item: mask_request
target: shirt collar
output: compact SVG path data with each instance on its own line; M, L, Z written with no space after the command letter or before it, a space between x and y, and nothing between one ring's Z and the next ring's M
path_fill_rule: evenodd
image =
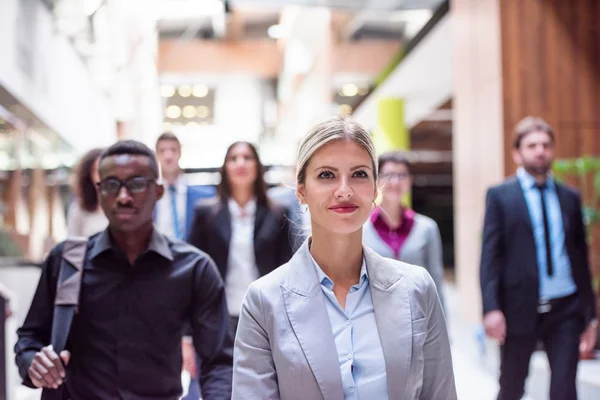
M536 181L534 177L526 171L523 167L518 167L516 174L518 179L520 183L523 188L528 190L534 188L536 185ZM549 172L546 180L546 184L549 189L553 189L554 185L553 174Z
M154 228L151 237L147 250L155 253L170 261L173 261L173 255L168 242L164 236L160 234L156 228ZM109 228L106 228L105 230L98 234L94 245L90 251L89 255L89 259L92 259L104 252L114 248L110 237Z
M309 254L318 277L319 283L332 291L334 285L333 281L326 275L317 263L313 256L309 253ZM360 275L360 278L358 286L362 287L365 282L368 282L368 274L364 257L363 257Z
M241 217L243 212L245 216L254 216L256 209L256 199L252 198L243 208L232 198L228 198L228 206L229 212L232 216L237 217Z
M185 174L181 173L177 178L174 183L173 185L176 189L177 194L178 193L183 193L187 187L187 179ZM167 184L167 186L171 186L169 185Z

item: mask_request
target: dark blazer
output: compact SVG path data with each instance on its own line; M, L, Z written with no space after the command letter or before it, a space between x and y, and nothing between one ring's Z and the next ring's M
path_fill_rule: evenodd
M480 279L484 313L495 310L501 310L507 319L507 335L529 335L534 333L537 325L537 311L539 292L539 277L535 243L532 225L524 194L518 179L514 177L501 184L490 188L487 193L480 272ZM572 273L577 289L582 316L587 324L595 317L595 302L592 288L585 229L581 209L581 200L578 192L557 182L556 191L563 217L566 250L571 264Z
M285 208L274 206L267 207L258 203L256 207L254 235L254 252L256 265L260 275L263 276L289 261L293 253L292 245L289 239L291 225L288 216L289 212ZM211 256L217 265L223 279L226 279L230 240L232 233L232 224L227 202L216 199L200 202L196 207L188 241L193 245Z

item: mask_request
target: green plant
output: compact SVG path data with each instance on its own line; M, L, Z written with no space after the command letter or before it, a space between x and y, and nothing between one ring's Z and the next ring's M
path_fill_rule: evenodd
M565 181L576 185L580 189L583 206L582 211L585 224L587 229L588 241L591 251L592 274L593 286L596 293L600 291L600 157L585 156L573 159L565 159L557 160L554 164L554 174L559 181Z

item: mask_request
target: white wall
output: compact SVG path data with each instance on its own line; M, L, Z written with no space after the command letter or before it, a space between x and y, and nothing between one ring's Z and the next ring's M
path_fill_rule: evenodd
M114 115L108 99L92 82L84 64L64 37L58 35L49 10L38 0L0 0L0 47L2 51L2 59L0 63L0 85L6 89L41 120L46 126L60 134L66 141L81 151L97 146L104 146L115 140L115 124Z
M180 75L162 74L160 83L174 85L199 83L215 89L214 124L201 126L194 128L176 127L172 129L182 141L183 151L181 163L182 167L187 168L216 167L222 164L226 149L233 141L244 140L257 143L262 127L263 104L267 99L264 80L254 76L230 74L226 75ZM156 138L160 133L159 131L153 139L146 144L153 146Z

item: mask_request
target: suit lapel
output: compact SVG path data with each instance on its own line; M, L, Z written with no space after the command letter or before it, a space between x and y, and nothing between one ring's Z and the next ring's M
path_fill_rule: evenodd
M268 210L266 206L257 204L255 215L254 236L254 244L255 254L258 253L260 246L260 240L256 240L261 238L260 231L265 221L268 214Z
M566 234L570 229L570 220L568 214L569 200L567 196L568 194L564 187L562 185L555 181L555 186L558 199L559 202L563 225L563 229L565 236L565 238L570 237Z
M411 302L406 285L406 280L400 270L378 255L368 247L364 247L364 252L369 279L372 299L377 327L385 359L389 398L394 399L400 399L405 397L410 369L412 349L412 325Z
M215 217L213 223L213 227L217 232L218 234L227 245L226 254L228 253L229 245L232 233L231 220L230 214L228 208L227 203L223 202L220 202L216 211Z
M313 267L309 252L307 240L290 261L288 273L282 285L282 293L288 318L325 400L343 400L344 396L339 362L331 325L327 311L324 295L323 296L316 272Z
M533 229L531 219L531 215L529 211L523 190L519 181L515 176L511 183L512 195L515 200L514 203L518 212L521 214L520 221L525 221L529 229L533 232Z

